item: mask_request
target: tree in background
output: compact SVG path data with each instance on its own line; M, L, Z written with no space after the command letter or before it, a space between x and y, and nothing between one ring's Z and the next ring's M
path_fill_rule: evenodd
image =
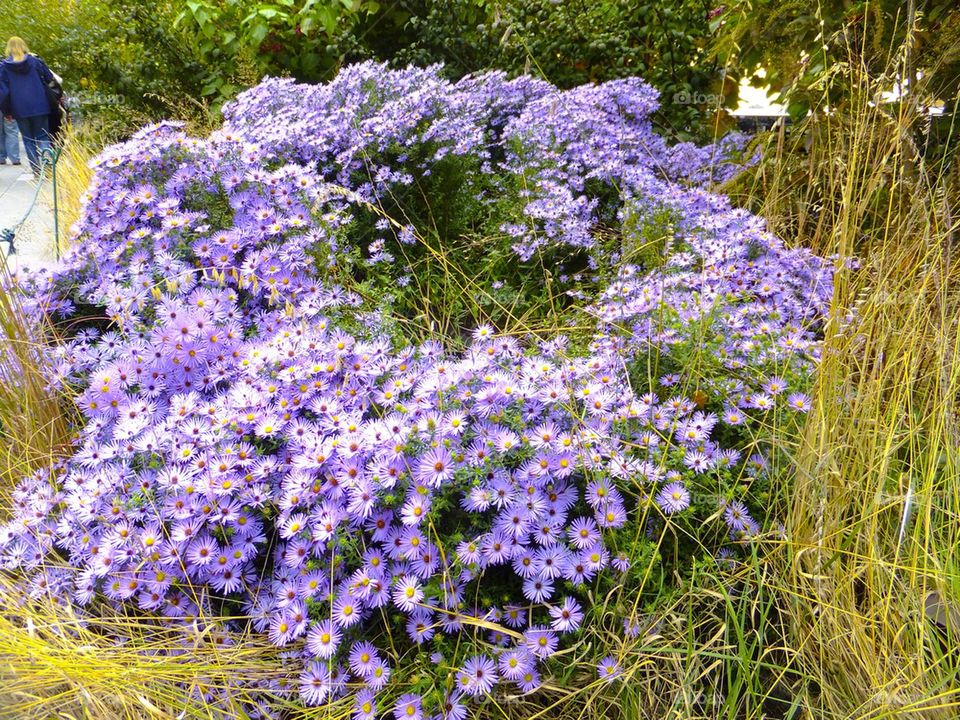
M661 129L677 139L713 134L713 113L722 102L719 66L709 58L711 2L697 0L668 3L631 0L436 0L400 0L377 13L368 14L359 24L347 56L372 56L399 65L444 62L451 77L493 68L539 75L562 88L628 76L641 76L660 91L661 108L654 120Z
M177 0L163 0L147 3L134 0L6 0L0 18L0 38L18 34L26 39L32 51L41 56L62 76L76 113L89 118L94 116L108 138L120 135L134 127L159 117L197 113L193 105L202 90L198 80L203 71L202 58L197 52L191 37L174 26Z
M861 202L857 209L858 251L879 244L891 225L890 214L911 208L915 195L936 186L941 189L938 212L943 227L951 227L960 210L960 128L956 122L960 84L960 7L952 0L875 0L871 2L824 0L816 4L775 0L736 0L713 20L716 36L713 57L725 66L734 85L744 78L766 87L787 107L792 123L769 139L763 161L738 180L742 186L741 200L764 215L782 236L801 239L830 236L835 229L829 223L844 215L841 211L854 186ZM896 159L871 155L876 147L897 148ZM835 171L847 162L852 169L848 176Z
M178 17L178 25L195 34L205 64L203 94L216 100L232 97L237 88L229 79L237 74L235 59L246 54L261 74L289 75L306 82L326 81L345 62L374 58L399 66L444 63L451 79L490 69L502 69L512 74L533 73L563 88L638 74L660 90L662 107L655 121L665 130L681 140L708 133L720 78L716 64L708 59L710 5L702 0L687 0L670 4L616 0L589 3L582 0L406 0L344 0L322 3L311 0L283 0L267 3L252 3L239 0L186 0Z
M653 121L676 140L709 136L718 130L710 123L722 99L719 66L709 58L711 3L701 0L666 3L611 0L589 3L584 0L276 0L267 3L244 0L160 0L150 3L128 0L7 0L0 22L0 33L22 35L65 76L67 90L87 116L94 116L116 136L146 122L173 115L205 124L217 118L219 105L266 75L290 76L305 82L327 82L344 63L373 58L397 65L444 63L451 78L490 69L540 75L562 88L634 75L643 77L661 92L661 109Z
M717 36L712 57L726 67L732 79L751 78L780 96L794 119L802 118L826 94L834 105L843 101L850 92L850 63L857 63L862 71L888 89L911 83L903 79L914 76L914 101L924 105L943 103L947 112L955 111L960 89L960 8L954 0L878 0L869 1L827 0L817 3L775 0L739 0L723 8L711 24ZM765 71L761 80L756 77L759 68Z
M251 70L257 77L254 82L264 75L289 75L307 83L329 80L344 58L343 48L354 45L349 39L364 18L382 12L391 13L390 9L383 9L377 0L277 0L273 2L250 2L243 0L180 0L175 3L181 9L175 21L177 27L192 35L203 61L201 94L218 105L241 90L235 80Z

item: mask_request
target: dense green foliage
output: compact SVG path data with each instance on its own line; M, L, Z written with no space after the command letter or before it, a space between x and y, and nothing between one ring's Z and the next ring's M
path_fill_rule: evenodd
M342 58L342 47L362 17L381 11L381 4L375 0L337 0L327 3L314 0L283 0L253 3L242 0L177 0L176 5L181 8L175 24L195 36L203 61L203 95L219 100L230 98L240 89L232 80L247 61L259 74L290 75L302 80L315 81L326 79Z
M494 67L513 73L526 72L540 76L563 88L638 74L660 91L662 107L655 120L664 131L686 140L696 129L705 130L712 110L708 99L715 96L720 77L717 66L708 61L710 3L700 0L666 3L613 0L598 2L539 0L411 0L392 10L371 16L360 29L357 51L399 64L444 61L451 73L459 75Z
M0 36L20 35L62 75L79 115L94 116L119 134L149 120L178 115L206 125L222 103L266 75L289 76L308 82L328 81L344 62L373 58L398 66L444 63L450 79L493 68L542 77L563 88L635 75L643 77L661 92L661 108L653 121L670 136L682 140L708 137L720 74L707 57L710 42L709 3L697 0L669 4L615 0L593 3L540 0L412 0L388 4L370 0L243 2L239 0L162 0L153 4L131 0L8 1L0 18Z
M94 117L106 128L108 137L118 135L148 120L161 116L197 114L192 106L201 90L198 80L202 71L202 58L194 51L190 37L174 28L175 0L146 3L128 0L5 0L0 15L0 38L18 35L62 77L74 115L86 118Z

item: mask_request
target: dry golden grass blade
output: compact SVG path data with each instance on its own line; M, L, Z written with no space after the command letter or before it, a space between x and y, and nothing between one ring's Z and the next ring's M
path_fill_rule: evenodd
M60 236L59 240L61 249L69 242L69 232L74 223L79 219L83 202L93 175L89 163L95 153L94 148L102 147L103 143L102 139L95 135L91 136L90 131L83 132L73 125L68 125L65 130L57 167Z
M216 643L210 633L184 644L181 636L166 631L159 622L119 614L104 607L97 614L81 616L49 598L41 598L28 604L9 581L0 581L0 717L21 719L58 717L107 718L181 717L185 718L242 717L241 702L249 702L257 691L288 680L278 657L280 650L272 647L262 638L248 637L231 646ZM202 699L203 688L221 689L231 687L227 703L209 707ZM181 656L157 652L180 644L184 652Z
M43 351L48 329L24 313L14 279L9 274L5 265L0 261L0 518L5 514L4 508L9 507L9 490L17 479L35 469L48 466L53 456L67 445L71 431L68 405L50 389L46 374L50 362Z

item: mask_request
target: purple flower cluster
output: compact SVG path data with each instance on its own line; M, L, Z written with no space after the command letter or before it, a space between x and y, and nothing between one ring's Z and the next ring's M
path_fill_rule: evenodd
M534 691L547 660L591 618L583 591L606 575L630 572L631 548L617 545L617 530L655 515L666 524L692 511L691 483L712 486L763 470L765 458L720 443L719 436L772 412L803 412L809 402L802 390L817 358L816 330L831 294L829 265L805 252L785 250L758 219L681 180L699 171L682 170L644 118L657 106L654 90L635 79L559 92L544 82L492 73L450 84L434 68L393 71L367 63L346 69L330 84L312 87L269 79L225 108L226 126L206 139L188 138L175 123L154 126L99 156L72 252L55 272L19 280L34 309L84 326L51 351L51 383L73 390L83 421L74 452L53 472L25 478L14 493L13 519L0 527L0 567L22 574L27 591L83 607L103 601L187 631L208 623L225 642L251 629L286 649L302 702L313 706L355 691L355 716L375 717L378 696L405 674L391 659L397 644L429 653L448 635L459 639L456 656L431 658L438 675L434 695L403 694L392 708L396 718L464 717L466 700L505 686ZM481 326L467 351L454 357L435 342L405 347L385 339L378 316L333 283L326 269L349 241L353 212L450 154L469 158L502 189L528 178L522 223L511 241L525 258L546 242L591 248L599 200L589 197L590 180L623 186L623 215L648 218L668 210L677 220L658 270L624 265L589 310L597 319L589 354L571 352L568 338L523 342ZM735 544L760 532L744 499L727 497L709 507ZM708 400L692 398L687 353L699 342L719 366L701 385ZM638 387L633 369L655 353L677 370ZM606 680L621 672L611 659L599 665ZM415 242L415 228L404 227L395 242Z
M402 195L417 177L428 176L436 163L451 156L471 159L470 183L481 192L481 202L502 208L502 193L521 199L517 212L502 219L499 229L511 238L514 251L526 261L540 249L551 245L591 249L605 201L587 187L596 183L617 194L630 188L637 174L688 183L726 180L741 168L732 161L746 141L739 133L703 148L687 143L670 148L654 131L648 116L659 107L656 90L635 77L561 91L544 81L524 76L508 81L504 73L492 72L453 83L441 77L437 67L388 71L381 65L365 63L343 70L333 82L319 86L301 86L289 80L269 80L242 94L225 111L224 136L241 138L263 154L265 162L294 162L315 165L323 178L353 190L359 200L376 203ZM262 121L265 110L272 121Z
M732 426L742 425L748 412L773 410L777 405L805 413L810 401L802 391L819 359L818 333L827 314L833 292L832 263L801 249L786 249L780 240L766 230L763 220L731 205L726 197L644 176L641 192L628 198L620 215L637 223L666 214L675 221L670 233L664 237L663 264L650 273L632 264L622 264L591 310L602 326L591 349L621 355L638 345L656 349L661 358L675 357L678 372L664 377L661 386L697 387L723 406L722 422ZM699 355L699 369L690 366L689 355Z

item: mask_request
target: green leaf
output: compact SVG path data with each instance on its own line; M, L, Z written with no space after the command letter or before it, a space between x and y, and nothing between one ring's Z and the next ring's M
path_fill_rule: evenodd
M273 20L275 18L279 18L285 20L289 18L288 14L276 8L269 7L265 7L258 10L261 16L269 20Z
M336 28L338 21L338 13L332 8L324 8L317 12L317 20L323 25L326 33L332 36Z
M255 22L253 29L252 29L249 34L250 39L254 45L258 45L262 43L269 31L268 26L261 19Z
M804 117L809 110L809 103L805 101L794 101L787 106L787 111L791 118L794 122L798 121Z
M205 9L200 9L195 17L197 23L200 30L204 37L209 38L213 37L217 30L215 23L211 22L211 18Z

